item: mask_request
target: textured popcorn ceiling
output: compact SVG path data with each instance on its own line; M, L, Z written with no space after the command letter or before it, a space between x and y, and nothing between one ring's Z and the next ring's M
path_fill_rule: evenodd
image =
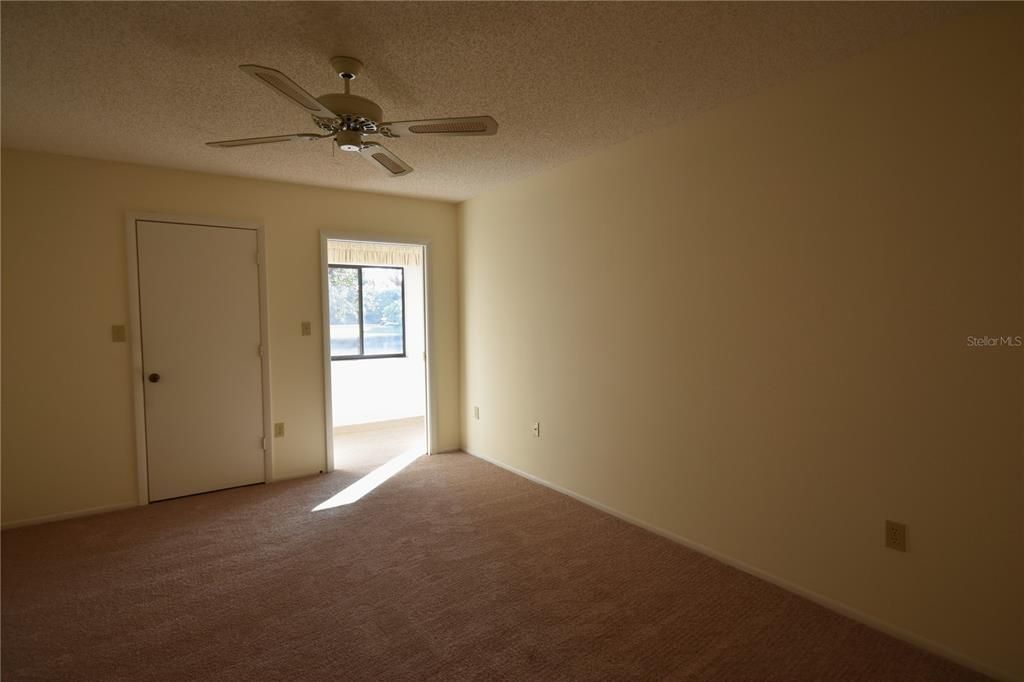
M578 157L799 74L858 53L964 10L963 6L940 3L251 3L2 3L2 141L4 146L307 184L457 200ZM386 140L387 145L416 169L412 175L392 179L356 155L334 153L330 142L296 142L236 149L207 149L205 141L316 130L307 115L236 68L238 64L255 63L282 70L314 95L342 90L327 61L335 54L358 56L367 66L352 92L378 101L389 120L490 114L500 122L498 136Z

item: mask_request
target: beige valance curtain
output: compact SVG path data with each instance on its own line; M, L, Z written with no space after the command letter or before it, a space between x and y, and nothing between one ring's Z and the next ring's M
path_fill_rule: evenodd
M361 242L334 240L328 240L328 264L370 265L385 265L409 267L422 265L422 247L396 244Z

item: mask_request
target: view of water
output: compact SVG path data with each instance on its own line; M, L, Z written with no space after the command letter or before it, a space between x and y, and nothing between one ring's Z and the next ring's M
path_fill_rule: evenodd
M364 355L394 355L403 353L403 329L401 325L381 325L365 324ZM359 355L359 324L350 324L348 325L331 325L331 356Z

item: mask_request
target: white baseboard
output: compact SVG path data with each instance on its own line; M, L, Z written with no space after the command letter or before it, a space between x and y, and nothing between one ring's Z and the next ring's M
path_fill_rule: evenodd
M792 583L744 562L723 554L704 545L638 519L601 503L492 458L471 452L463 447L466 453L526 479L560 493L624 521L687 547L807 599L817 604L884 633L998 680L1012 681L1014 677L1004 671L1000 671L933 641L871 616L855 608Z
M139 506L138 503L132 502L94 507L85 509L29 518L10 522L3 522L0 527L4 530L58 521L122 510Z

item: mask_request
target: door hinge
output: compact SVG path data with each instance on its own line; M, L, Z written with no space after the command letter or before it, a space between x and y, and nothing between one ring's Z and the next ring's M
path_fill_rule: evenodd
M262 344L258 344L257 349L258 354L261 358L263 355L263 353Z
M255 262L258 266L260 263L260 252L257 250L255 254Z
M261 447L265 452L267 448L267 441L265 436L261 437Z

